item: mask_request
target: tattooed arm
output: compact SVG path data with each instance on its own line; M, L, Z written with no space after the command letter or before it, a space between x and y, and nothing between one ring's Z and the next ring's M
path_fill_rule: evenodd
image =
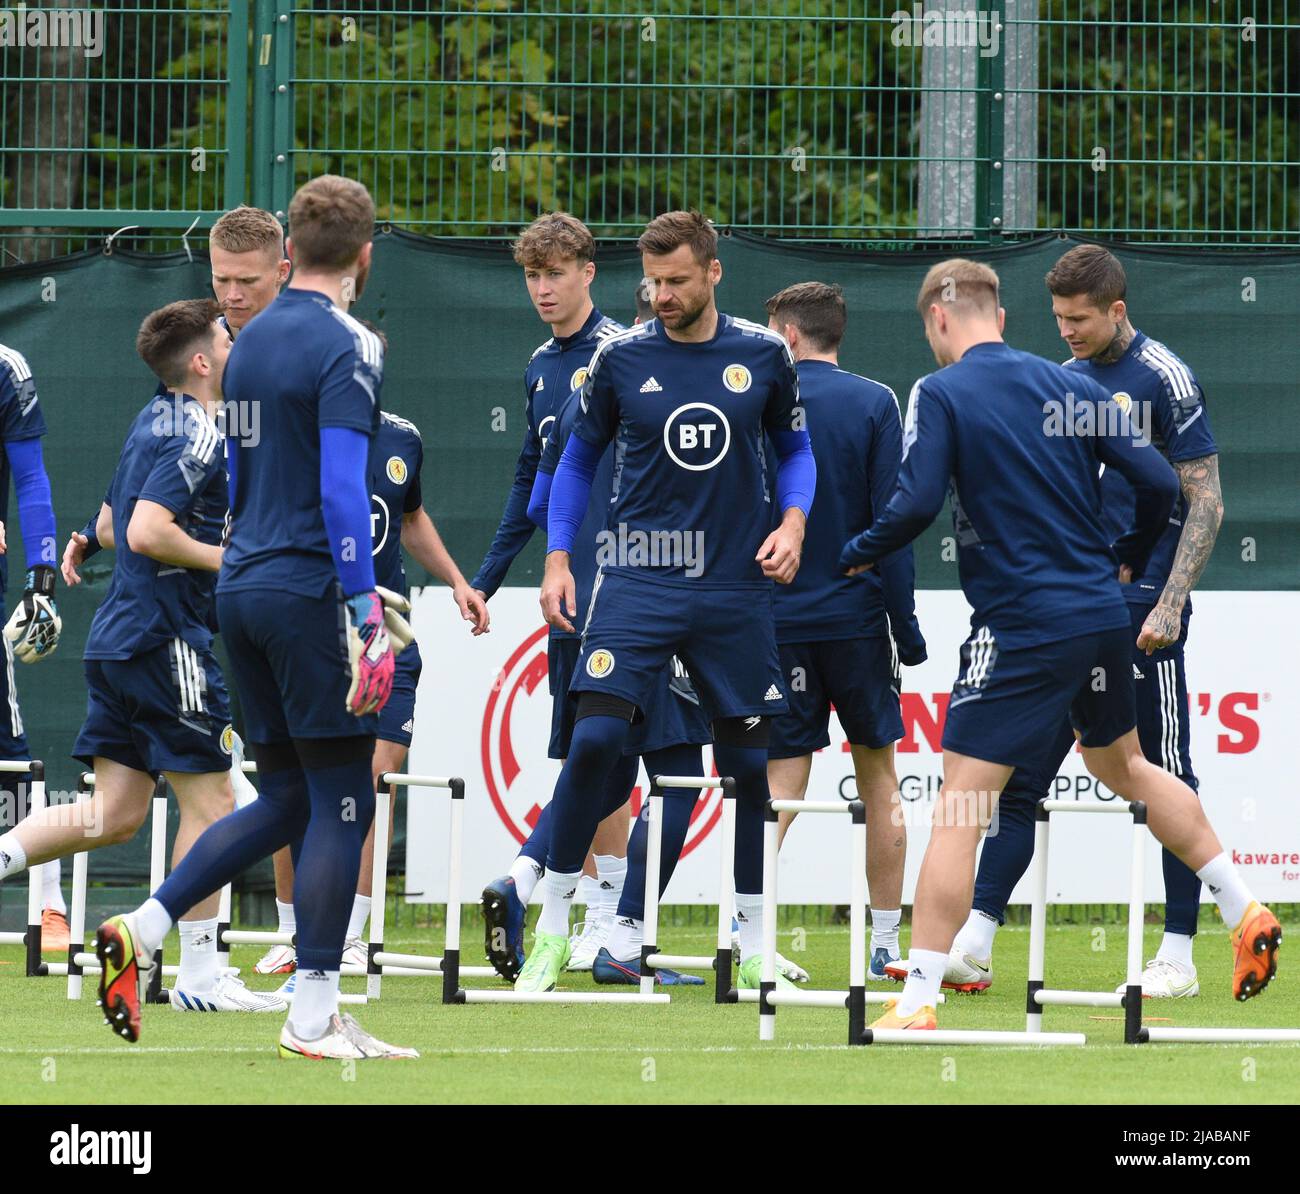
M1179 638L1182 611L1188 596L1200 577L1213 549L1224 511L1220 485L1217 454L1173 463L1188 507L1169 578L1158 602L1147 617L1136 644L1149 655L1155 650L1173 644Z

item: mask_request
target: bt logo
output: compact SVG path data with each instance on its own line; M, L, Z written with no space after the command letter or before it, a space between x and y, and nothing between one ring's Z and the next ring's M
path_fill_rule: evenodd
M714 467L725 457L730 446L731 432L727 418L719 408L710 404L697 402L681 405L669 415L664 424L664 446L672 460L682 468L692 471L705 471Z

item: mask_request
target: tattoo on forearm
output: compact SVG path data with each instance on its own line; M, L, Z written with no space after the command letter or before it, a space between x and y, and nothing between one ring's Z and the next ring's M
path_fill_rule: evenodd
M1174 464L1188 508L1170 575L1159 604L1177 613L1198 581L1213 549L1224 511L1220 485L1217 454Z

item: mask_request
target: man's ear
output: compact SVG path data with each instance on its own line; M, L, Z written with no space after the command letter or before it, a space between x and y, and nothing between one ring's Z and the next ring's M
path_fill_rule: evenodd
M997 321L999 334L1004 334L1005 320L1006 313L1005 308L999 306L997 314Z

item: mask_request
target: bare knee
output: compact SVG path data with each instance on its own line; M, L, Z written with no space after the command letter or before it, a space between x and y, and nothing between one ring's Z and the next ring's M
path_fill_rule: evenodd
M1099 748L1083 747L1082 752L1085 765L1090 773L1114 792L1129 800L1139 768L1145 763L1135 734L1130 734L1105 747Z
M147 804L136 805L109 799L104 800L103 845L118 845L132 840L143 824L145 819Z

